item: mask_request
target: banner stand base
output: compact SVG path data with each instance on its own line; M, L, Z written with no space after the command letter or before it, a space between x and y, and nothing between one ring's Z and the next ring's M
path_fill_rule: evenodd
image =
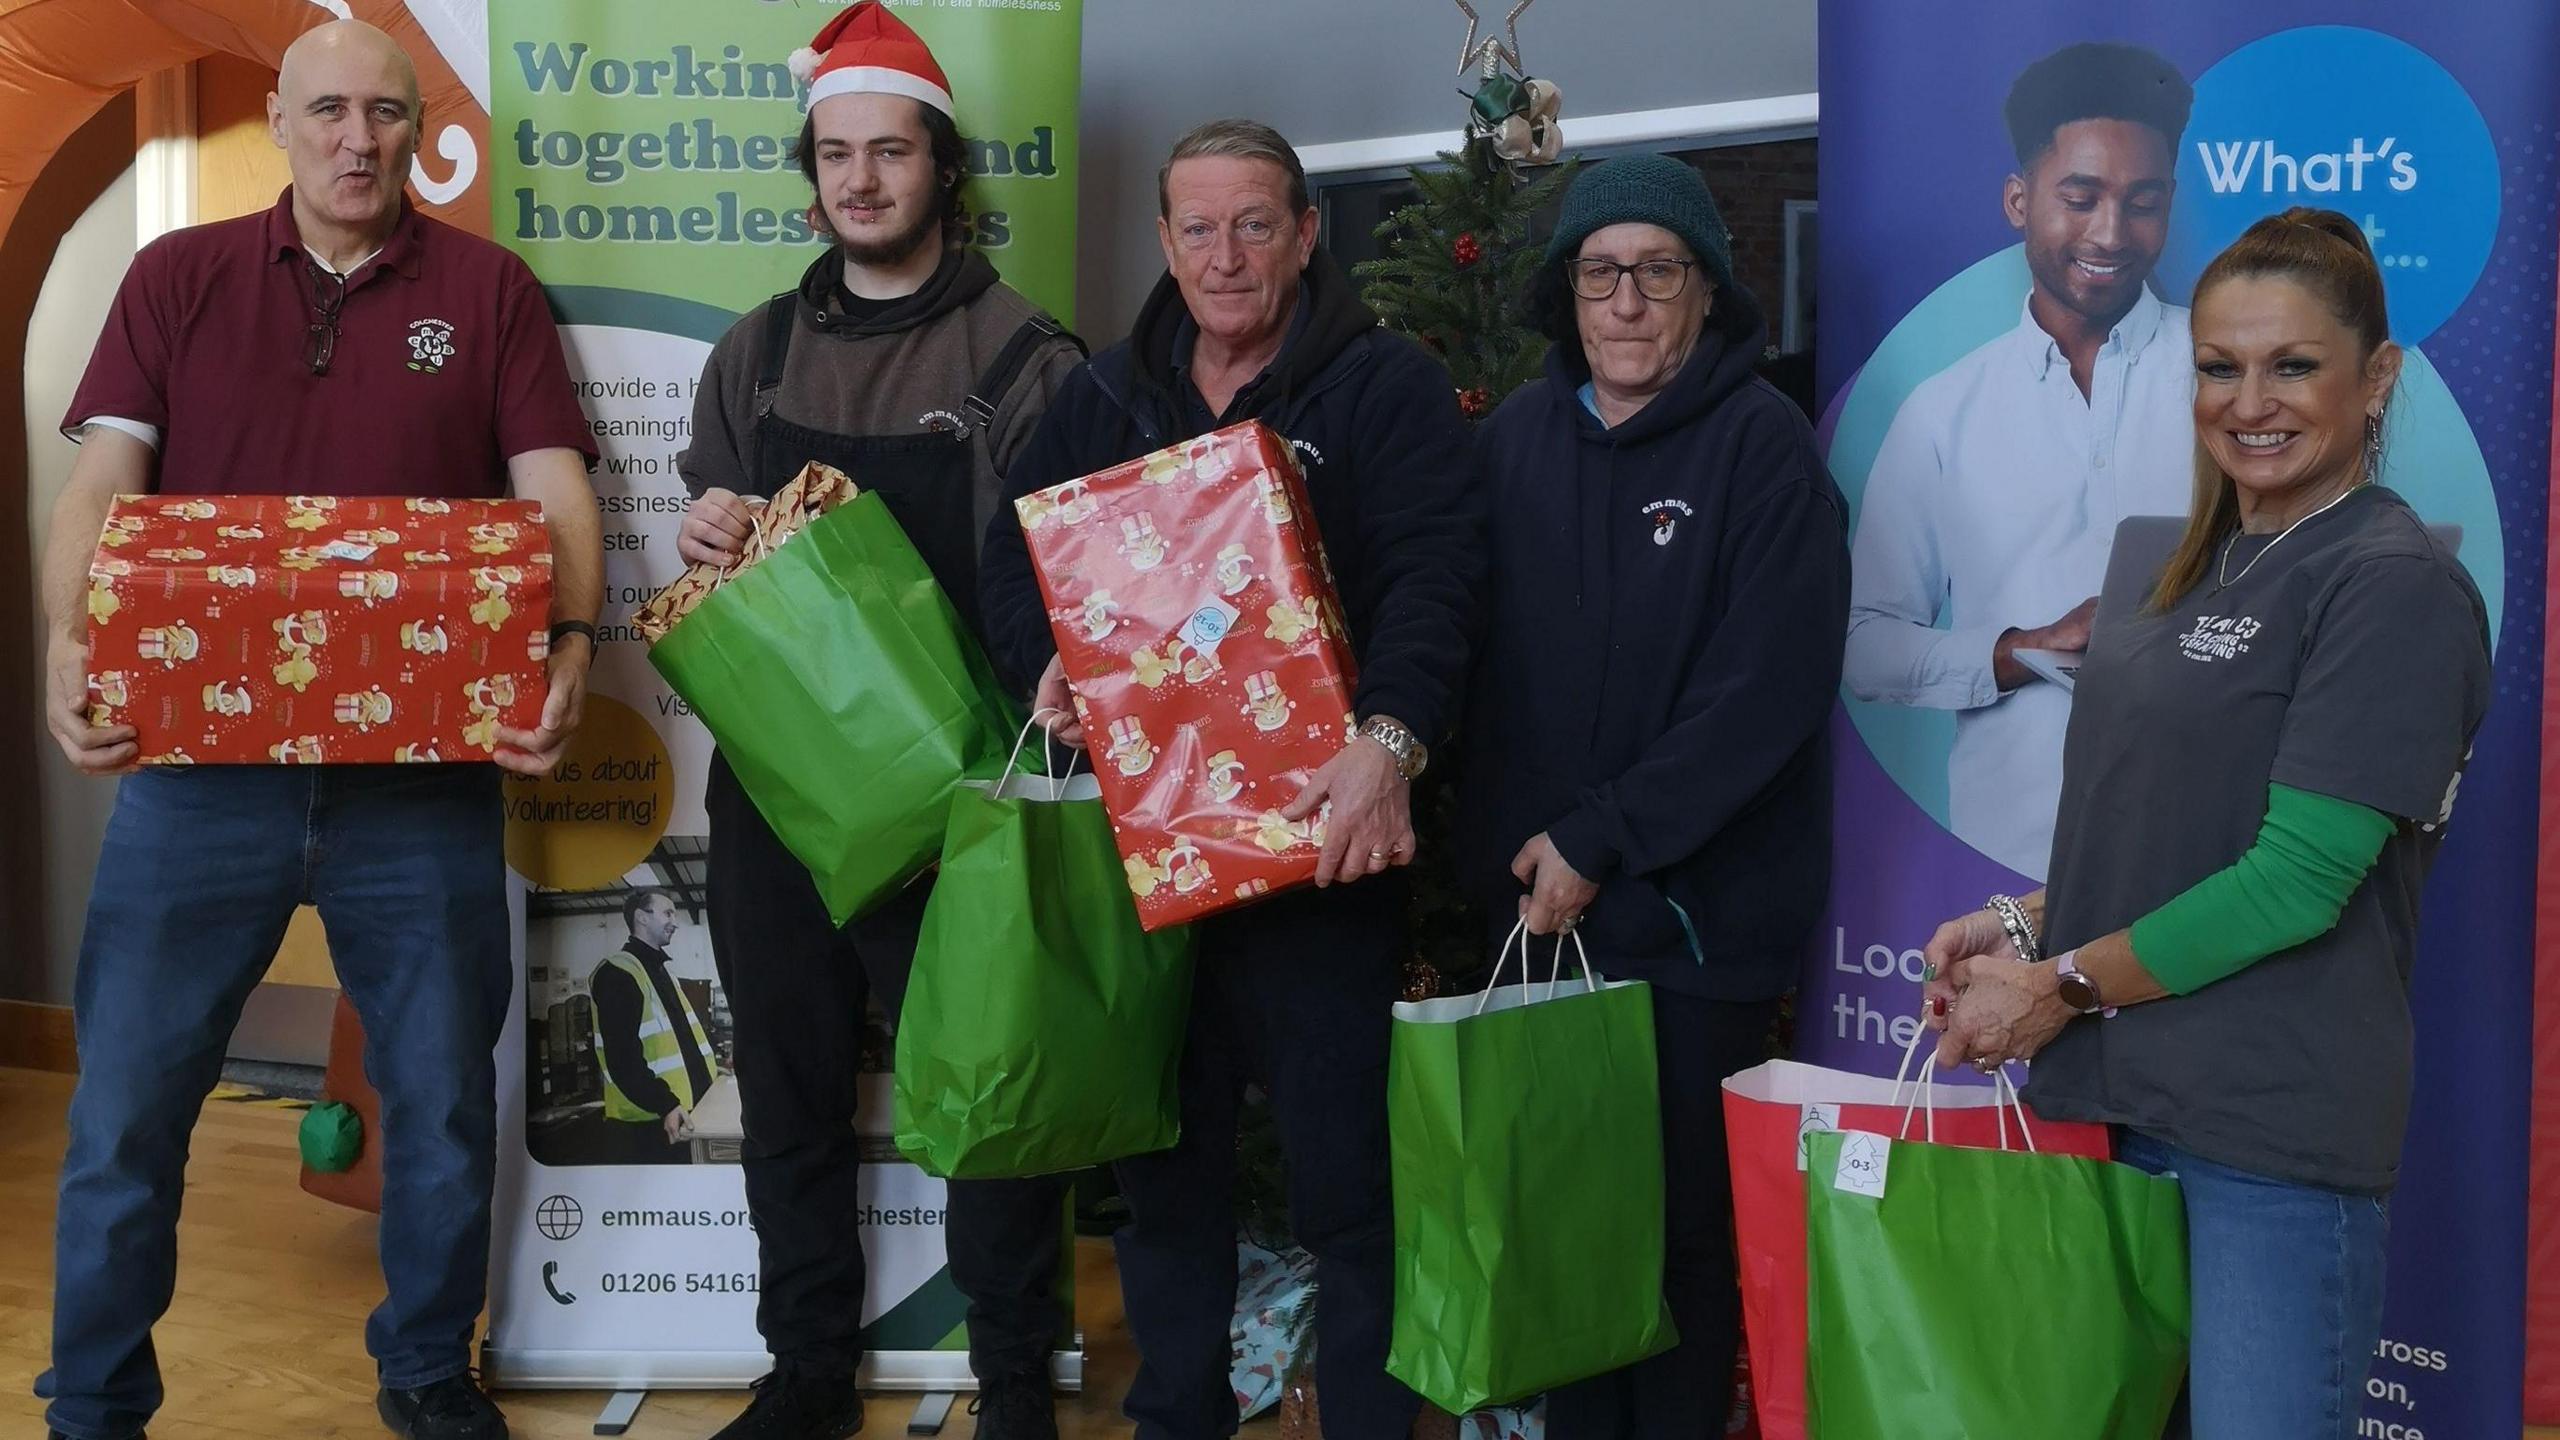
M627 1432L632 1421L645 1403L649 1393L645 1390L622 1390L612 1395L595 1421L592 1433L599 1436L620 1436Z
M906 1428L906 1433L911 1436L932 1436L939 1435L949 1415L956 1397L951 1391L934 1391L921 1397L915 1411Z
M485 1342L481 1350L481 1374L492 1391L589 1389L615 1392L616 1405L627 1394L643 1397L653 1389L743 1389L771 1371L772 1357L761 1351L674 1351L513 1349ZM924 1392L928 1397L976 1390L966 1350L874 1351L865 1357L859 1383L868 1391ZM1051 1352L1050 1373L1053 1386L1062 1393L1077 1393L1083 1389L1085 1355L1080 1348Z

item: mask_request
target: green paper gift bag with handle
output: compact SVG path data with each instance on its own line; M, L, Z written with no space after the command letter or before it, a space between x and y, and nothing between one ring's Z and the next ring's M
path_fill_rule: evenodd
M2184 1379L2189 1333L2189 1280L2182 1194L2176 1181L2102 1159L1899 1140L1870 1132L1838 1131L1807 1136L1809 1434L1812 1440L1963 1440L2032 1436L2042 1440L2158 1440Z
M1526 925L1515 928L1485 992L1395 1005L1388 1091L1395 1261L1389 1372L1444 1410L1460 1415L1622 1367L1670 1348L1678 1339L1661 1297L1665 1202L1660 1108L1650 987L1638 982L1599 982L1584 956L1579 980L1561 975L1562 952L1546 983L1529 981ZM1522 984L1500 983L1516 943Z
M945 1178L1027 1177L1077 1169L1170 1147L1179 1139L1178 1072L1191 996L1191 941L1187 929L1142 930L1097 783L1091 773L1075 774L1073 758L1059 779L1007 772L996 782L966 781L951 796L940 862L896 1032L893 1137L900 1152L928 1173Z
M784 845L809 869L833 920L840 924L896 891L932 864L941 847L952 792L966 777L995 775L1019 717L958 613L877 493L865 492L819 517L725 581L650 648L650 661L704 723L742 787Z

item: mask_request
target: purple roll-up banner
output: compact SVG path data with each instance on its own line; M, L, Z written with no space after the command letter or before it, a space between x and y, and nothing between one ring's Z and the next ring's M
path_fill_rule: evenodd
M1836 857L1832 909L1805 961L1797 1034L1799 1059L1890 1075L1917 1020L1921 948L1940 920L2043 883L2070 691L2059 665L2004 691L1991 683L1990 646L2004 628L2046 628L2096 591L2119 518L2185 510L2192 462L2186 310L2200 268L2254 220L2294 204L2338 209L2360 221L2382 265L2395 338L2408 352L2380 475L2456 546L2491 609L2497 687L2427 891L2412 998L2417 1034L2415 1105L2393 1209L2387 1316L2358 1434L2391 1440L2512 1436L2520 1432L2534 898L2560 130L2560 6L2333 0L2135 7L2070 0L1822 0L1819 372L1826 454L1851 507L1858 598L1837 737ZM2194 89L2156 211L2044 245L2060 287L2088 303L2149 274L2094 368L2083 412L2037 402L2049 360L2031 307L2033 229L2009 183L2021 168L2003 109L2031 65L2086 41L2139 47Z

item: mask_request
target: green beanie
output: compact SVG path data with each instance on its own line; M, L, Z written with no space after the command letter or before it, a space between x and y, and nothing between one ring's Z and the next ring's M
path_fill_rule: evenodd
M297 1134L303 1166L317 1173L328 1174L342 1173L354 1165L362 1150L363 1126L360 1116L347 1104L333 1101L315 1105L305 1113Z
M1581 172L1565 193L1558 227L1545 251L1545 264L1555 267L1574 255L1592 233L1616 224L1636 222L1654 224L1677 235L1706 267L1720 289L1731 284L1731 238L1706 182L1693 168L1669 157L1649 154L1610 159Z

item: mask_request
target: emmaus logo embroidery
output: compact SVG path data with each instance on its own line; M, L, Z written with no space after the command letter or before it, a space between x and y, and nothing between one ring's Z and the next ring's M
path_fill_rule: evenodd
M1680 519L1694 514L1693 508L1686 502L1674 498L1654 501L1643 507L1642 514L1651 525L1653 543L1659 546L1668 546Z

